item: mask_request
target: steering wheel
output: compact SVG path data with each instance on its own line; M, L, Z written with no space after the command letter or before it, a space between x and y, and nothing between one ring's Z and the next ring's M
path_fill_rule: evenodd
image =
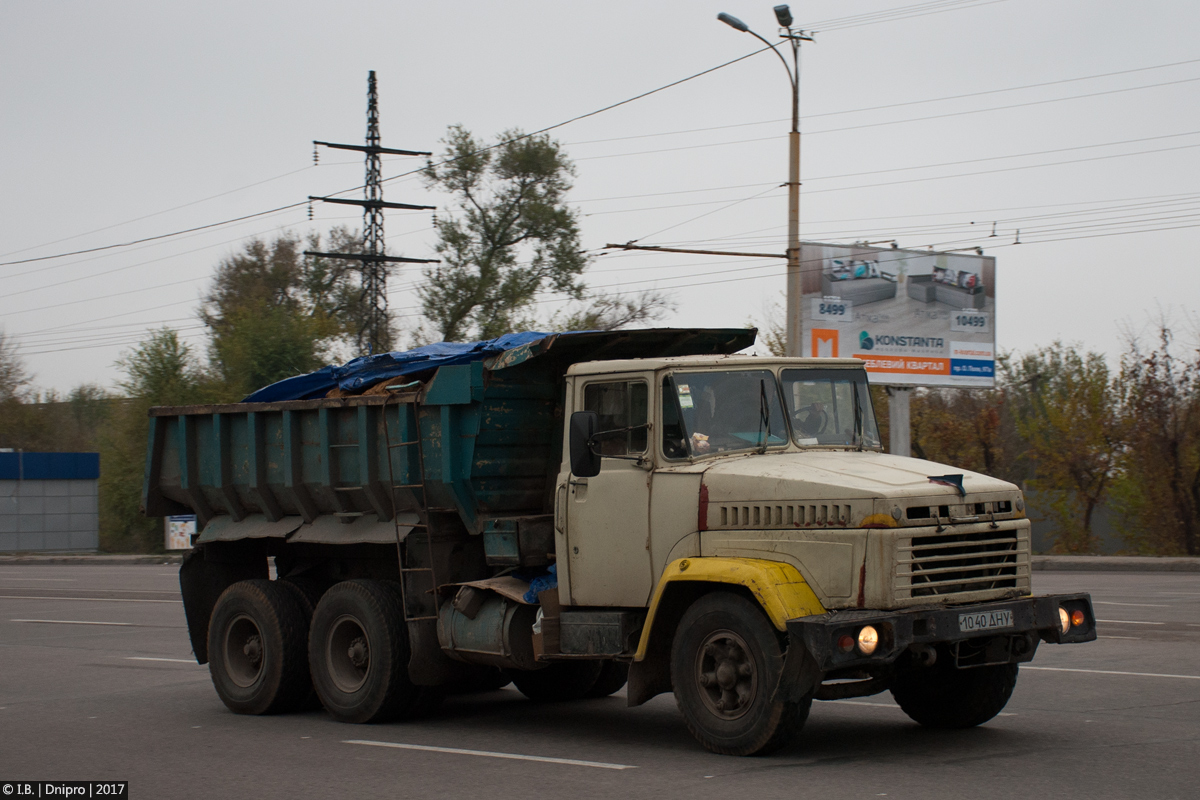
M823 410L818 411L810 408L797 411L793 418L797 421L800 431L807 436L815 436L823 432L828 425L829 417L827 412Z

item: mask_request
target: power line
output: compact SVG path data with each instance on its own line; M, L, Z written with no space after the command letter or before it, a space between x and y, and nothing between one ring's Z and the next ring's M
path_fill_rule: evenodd
M826 117L868 112L997 94L1083 81L1200 63L1200 58L1116 71L1003 88L953 95L811 114L802 115L801 120L806 121ZM569 142L564 144L572 146L659 137L782 123L787 122L785 117L776 119L635 135Z

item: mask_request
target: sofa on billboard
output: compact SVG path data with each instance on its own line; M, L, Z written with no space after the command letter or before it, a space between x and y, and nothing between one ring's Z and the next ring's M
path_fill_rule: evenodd
M897 283L894 275L879 270L875 262L834 259L831 268L822 272L822 295L829 297L838 297L857 306L893 298L897 295Z
M925 303L937 301L958 308L968 308L983 309L986 298L981 278L977 274L963 271L935 268L932 274L924 275L912 275L907 278L907 292L909 297Z

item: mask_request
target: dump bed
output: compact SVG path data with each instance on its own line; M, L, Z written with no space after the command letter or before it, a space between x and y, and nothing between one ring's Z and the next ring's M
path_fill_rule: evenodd
M400 376L386 378L365 395L151 409L143 509L150 516L195 513L202 531L200 541L279 537L292 542L395 543L417 519L417 509L456 512L467 530L509 529L551 515L553 487L562 449L562 377L569 364L593 359L734 352L753 343L754 330L659 330L551 335L471 362L432 366L424 361Z

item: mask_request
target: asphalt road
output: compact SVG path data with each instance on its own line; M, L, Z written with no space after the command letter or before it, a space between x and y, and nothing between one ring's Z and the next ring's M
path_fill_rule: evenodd
M450 698L434 717L419 722L357 727L335 723L320 711L276 717L235 717L219 702L204 668L191 659L174 566L2 566L0 570L0 783L6 780L128 780L133 798L483 797L534 800L553 797L822 798L1196 798L1200 786L1200 575L1182 573L1035 573L1036 592L1091 591L1101 623L1099 642L1070 646L1043 645L1033 663L1024 667L1005 714L982 727L962 732L927 732L908 720L886 694L854 701L818 702L798 743L771 757L743 759L710 755L690 738L670 694L628 710L623 695L562 705L536 706L512 689Z

